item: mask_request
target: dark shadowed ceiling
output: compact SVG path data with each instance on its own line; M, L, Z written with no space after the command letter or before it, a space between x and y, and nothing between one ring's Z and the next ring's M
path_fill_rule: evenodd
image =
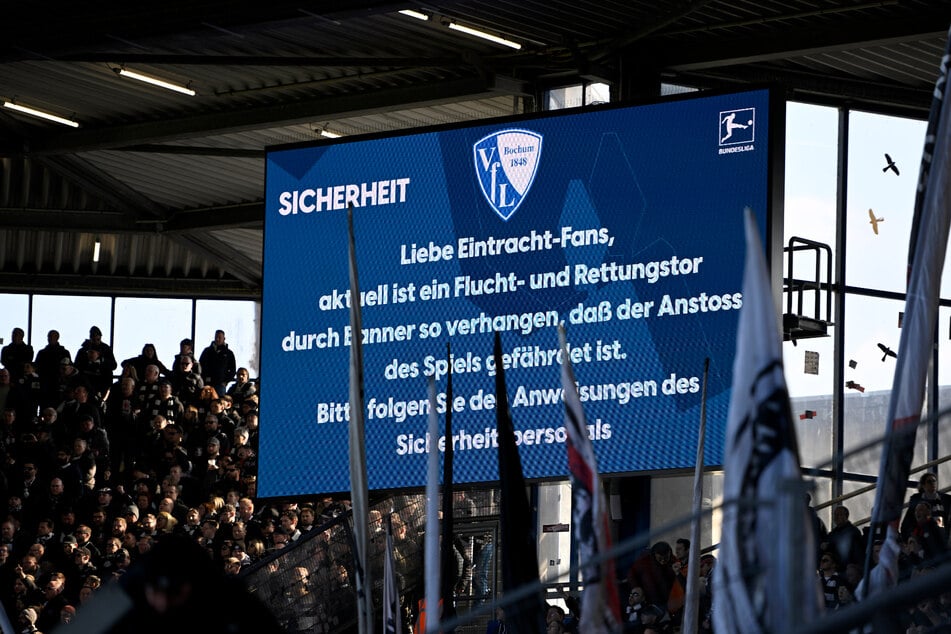
M11 3L0 24L0 99L39 108L79 122L75 130L0 107L0 292L42 292L261 297L264 155L267 146L318 139L322 128L348 136L529 112L540 107L546 89L585 81L610 83L615 99L641 99L659 95L661 82L714 90L773 81L786 88L789 99L926 118L951 16L948 0L728 0L499 0L410 4L367 0L343 2L270 1L253 4L196 0L188 2ZM123 66L191 86L198 94L187 96L118 76ZM476 27L522 44L519 51L449 30L450 22ZM425 22L397 12L414 8L431 18ZM102 245L98 264L91 258L96 240Z

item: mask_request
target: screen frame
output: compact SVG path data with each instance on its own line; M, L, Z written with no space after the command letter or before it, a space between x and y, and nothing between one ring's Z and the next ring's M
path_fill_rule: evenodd
M767 261L770 268L772 287L777 314L781 314L783 280L782 263L783 243L786 98L783 90L774 84L748 86L742 90L722 90L680 94L658 98L619 102L537 113L529 113L387 132L378 132L345 137L274 145L266 148L267 155L288 150L328 147L359 142L390 139L484 126L525 125L534 121L588 113L646 106L759 91L768 93L769 126L766 141L767 181L766 185L767 209L764 214L766 225L763 229ZM612 478L634 475L660 474L671 475L687 472L682 468L627 471L612 471L604 476ZM307 495L299 492L269 492L263 499ZM529 482L560 481L566 476L528 477ZM374 488L375 491L415 490L417 486ZM499 484L497 479L462 485L492 486ZM262 377L267 377L267 356L261 354ZM262 324L267 323L267 302L262 300ZM343 493L347 490L314 491L314 493ZM706 463L709 468L717 468L723 465ZM265 249L265 270L267 267L267 249ZM262 335L262 347L266 344ZM259 491L262 483L259 476Z

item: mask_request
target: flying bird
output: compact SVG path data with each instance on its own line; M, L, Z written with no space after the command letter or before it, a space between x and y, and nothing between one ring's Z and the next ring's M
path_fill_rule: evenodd
M879 232L878 229L878 223L885 221L884 217L880 218L876 217L871 207L868 212L870 219L870 223L872 226L873 231L877 236Z
M881 343L877 343L878 347L883 353L882 362L885 362L888 356L890 356L897 359L897 354L887 346Z
M865 389L864 387L852 380L846 382L845 386L848 388L857 390L864 393Z
M891 169L896 175L900 174L899 170L897 166L888 153L884 154L887 164L882 171L886 172Z

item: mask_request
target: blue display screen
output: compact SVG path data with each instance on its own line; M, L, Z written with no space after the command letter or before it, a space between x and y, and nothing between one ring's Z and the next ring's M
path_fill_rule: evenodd
M501 332L509 402L526 478L555 478L567 475L557 324L565 322L572 362L601 472L614 473L690 468L695 462L705 358L711 360L706 390L706 464L721 464L744 265L743 210L752 207L766 235L775 180L770 115L775 99L767 89L521 118L272 150L267 156L259 495L267 497L348 491L349 299L346 207L352 205L362 303L368 479L371 490L425 486L428 448L427 376L435 374L440 409L446 406L447 342L452 352L454 477L456 483L498 481L492 333Z

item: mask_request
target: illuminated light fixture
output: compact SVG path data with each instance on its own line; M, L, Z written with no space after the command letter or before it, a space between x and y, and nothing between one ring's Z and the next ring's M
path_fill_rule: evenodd
M339 138L343 135L328 130L326 125L319 130L319 135L329 139L334 139Z
M94 244L93 258L93 262L98 263L100 259L101 243L100 239L97 237Z
M69 119L30 107L10 101L4 100L3 107L11 109L29 115L75 128L79 127L79 123L73 120Z
M454 22L451 22L447 25L450 30L454 30L487 40L518 50L522 47L519 43L496 36L477 29L458 24Z
M129 70L124 68L118 68L113 70L121 76L127 77L133 79L159 87L187 95L192 96L196 96L196 91L188 87L163 80L138 72Z
M424 13L417 11L409 9L401 10L400 9L399 13L419 20L426 21L430 19L428 15Z

